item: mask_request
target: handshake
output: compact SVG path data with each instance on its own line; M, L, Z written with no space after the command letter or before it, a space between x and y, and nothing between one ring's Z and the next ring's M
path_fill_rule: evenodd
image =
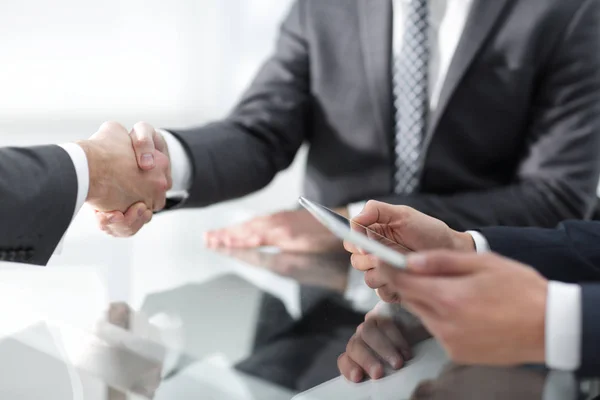
M117 236L130 236L152 219L153 212L165 207L166 193L172 186L170 162L168 148L164 139L150 124L138 122L129 133L121 124L106 121L90 139L76 143L84 150L88 161L89 175L89 187L86 202L97 210L97 217L101 228L108 233Z

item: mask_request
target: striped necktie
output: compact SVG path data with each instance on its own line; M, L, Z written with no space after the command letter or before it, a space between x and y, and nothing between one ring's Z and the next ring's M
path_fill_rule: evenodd
M393 60L393 88L395 112L395 158L394 193L399 194L411 194L419 185L419 160L423 139L427 126L428 104L429 37L428 0L411 0L404 2L405 18L405 24L403 46L400 54L394 54Z

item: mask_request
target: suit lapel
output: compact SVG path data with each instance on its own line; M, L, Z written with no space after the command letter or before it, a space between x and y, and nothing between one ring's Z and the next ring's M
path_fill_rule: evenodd
M369 91L375 114L378 129L387 148L390 142L392 126L392 91L391 68L392 34L392 5L391 0L356 0L358 4L360 37L364 59L366 75Z
M430 120L430 124L424 139L424 149L426 150L446 108L459 83L462 79L475 57L494 27L496 21L501 15L506 5L513 0L474 0L470 14L447 74L446 78L435 113Z

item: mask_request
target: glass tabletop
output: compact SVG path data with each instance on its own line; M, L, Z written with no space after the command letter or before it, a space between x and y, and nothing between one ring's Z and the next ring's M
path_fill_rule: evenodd
M346 254L313 255L282 253L269 249L234 251L210 251L199 244L193 213L183 213L177 227L188 234L171 243L167 227L159 222L130 243L133 255L126 268L119 265L114 243L110 243L114 265L101 260L106 269L69 261L68 256L46 268L25 268L7 265L0 266L0 292L9 300L0 304L0 313L6 317L0 322L0 395L4 398L35 399L214 399L225 400L334 399L356 400L449 399L579 399L580 384L574 376L532 367L510 369L456 366L449 363L442 349L432 339L423 341L415 349L415 357L402 370L390 373L382 380L353 384L339 377L337 359L376 298L370 289L355 294L350 290L353 278Z

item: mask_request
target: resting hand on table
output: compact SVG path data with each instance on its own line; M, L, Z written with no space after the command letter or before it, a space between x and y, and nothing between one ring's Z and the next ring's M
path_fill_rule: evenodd
M408 272L383 266L372 269L370 279L377 286L384 285L388 294L393 293L394 298L417 316L432 335L438 339L452 360L461 364L494 365L506 366L527 363L543 363L545 356L545 313L548 282L538 272L527 266L492 253L484 254L473 254L441 250L433 252L408 255Z
M207 247L214 248L224 247L231 248L248 248L266 246L279 247L282 251L297 252L309 252L313 253L324 252L343 251L342 242L338 239L325 227L312 216L308 211L301 210L285 211L265 216L254 218L242 224L206 233L205 240ZM338 208L337 212L347 215L347 210Z

